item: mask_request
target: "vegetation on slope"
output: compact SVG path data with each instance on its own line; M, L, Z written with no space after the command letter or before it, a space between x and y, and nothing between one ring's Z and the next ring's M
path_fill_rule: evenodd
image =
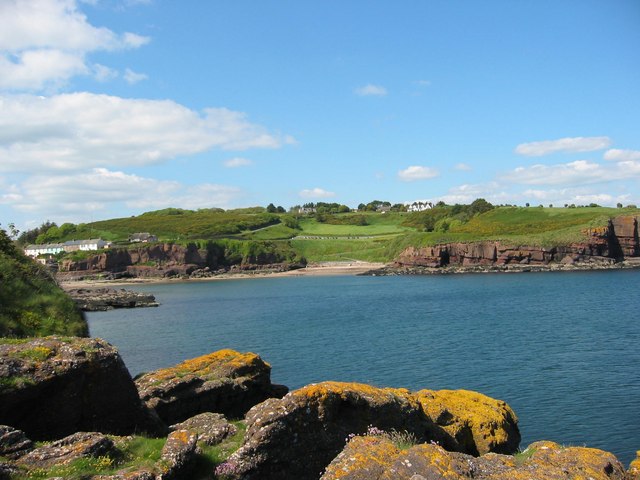
M160 241L184 243L196 242L202 245L213 240L227 253L219 257L219 266L239 263L253 263L252 258L273 258L277 261L346 261L361 260L382 262L392 260L404 247L485 240L498 240L521 245L544 246L562 245L586 240L585 232L589 227L606 225L608 219L620 215L638 214L640 210L634 207L620 208L606 208L595 206L571 208L494 206L483 199L478 199L468 205L447 205L441 202L430 209L419 212L404 212L398 205L385 212L371 211L386 202L372 202L356 212L347 212L348 208L338 204L308 204L316 209L315 213L299 214L296 208L285 214L281 207L259 207L225 211L216 208L194 211L172 208L150 212L137 216L78 225L66 224L59 226L49 223L38 230L37 240L59 241L100 236L107 240L125 241L132 233L144 231L160 236ZM34 237L28 231L24 236Z
M82 314L71 299L57 285L45 268L20 253L3 229L0 229L0 336L9 337L45 336L55 334L78 336L88 336L88 326Z

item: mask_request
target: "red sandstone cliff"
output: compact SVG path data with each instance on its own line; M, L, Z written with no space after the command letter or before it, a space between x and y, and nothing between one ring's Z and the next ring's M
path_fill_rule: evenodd
M638 232L638 217L625 216L611 219L607 226L590 229L585 232L587 238L585 242L547 248L523 245L513 245L497 241L484 241L468 243L449 243L426 247L407 247L394 261L394 267L441 267L451 265L463 266L520 264L545 265L552 263L570 263L594 261L619 261L632 257L640 257L640 244Z

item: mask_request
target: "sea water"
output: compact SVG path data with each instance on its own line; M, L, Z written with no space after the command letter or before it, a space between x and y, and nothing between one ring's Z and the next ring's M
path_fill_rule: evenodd
M272 381L294 389L310 383L331 380L417 389L470 389L506 401L519 416L523 447L536 440L552 440L565 445L585 445L610 451L627 465L640 447L640 269L582 272L444 275L403 277L366 277L354 276L259 278L135 286L136 290L154 293L160 307L89 313L90 334L115 344L132 374L164 367L223 348L255 352L272 365Z

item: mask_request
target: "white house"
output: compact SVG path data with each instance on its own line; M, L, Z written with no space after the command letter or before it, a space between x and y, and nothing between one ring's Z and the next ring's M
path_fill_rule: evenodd
M35 258L42 255L55 255L62 252L85 251L95 251L100 249L109 248L110 243L101 239L91 239L87 240L74 240L61 243L34 245L30 245L26 247L24 251L26 255Z
M408 212L419 212L434 208L431 202L428 202L417 201L410 204L407 209Z
M54 244L28 245L24 251L27 256L33 257L37 257L41 255L54 255L64 251L63 244L58 243Z
M135 233L129 236L129 242L136 243L140 242L141 243L157 242L158 241L158 237L147 232L141 232L139 233Z

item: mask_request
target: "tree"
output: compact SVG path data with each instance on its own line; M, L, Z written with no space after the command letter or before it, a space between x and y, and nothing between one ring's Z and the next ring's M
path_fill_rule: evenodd
M266 207L266 211L269 213L276 213L277 211L277 210L276 206L272 203L271 203Z
M471 203L470 207L470 211L472 215L479 214L492 210L494 206L483 198L478 198Z
M616 206L618 207L616 208L623 208L623 204L619 202L618 202Z

